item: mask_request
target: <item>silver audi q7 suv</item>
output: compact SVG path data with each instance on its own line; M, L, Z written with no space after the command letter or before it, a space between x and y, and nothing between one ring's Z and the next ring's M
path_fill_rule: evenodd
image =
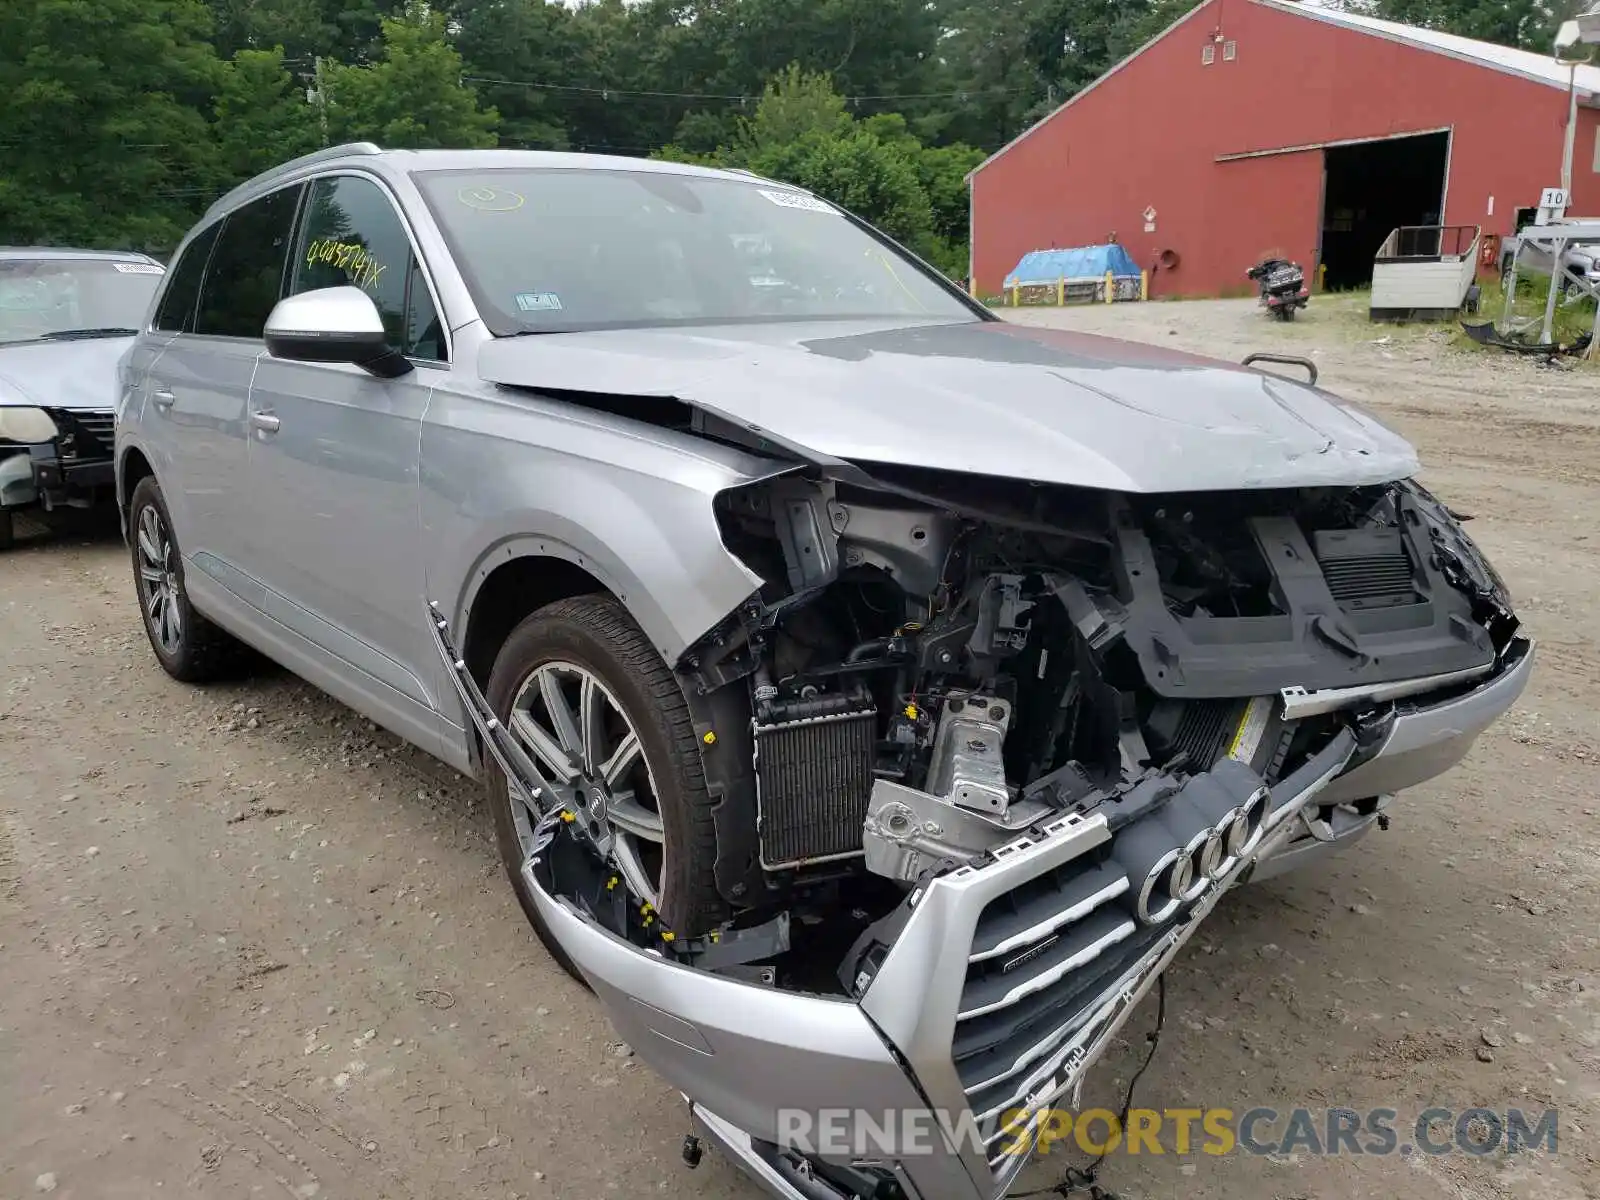
M1447 771L1524 690L1534 658L1505 586L1446 506L1417 484L1413 448L1361 410L1287 374L998 320L886 237L810 193L743 174L618 158L503 151L390 151L357 143L288 163L223 196L182 244L122 372L115 463L140 610L157 660L175 678L199 682L234 668L248 645L487 786L515 894L550 952L590 987L621 1035L690 1102L699 1129L786 1200L991 1200L1012 1184L1042 1110L1069 1100L1120 1024L1228 889L1344 848L1384 821L1395 793ZM803 1114L863 1112L881 1134L870 1155L802 1142ZM907 1111L953 1124L929 1145L899 1139Z

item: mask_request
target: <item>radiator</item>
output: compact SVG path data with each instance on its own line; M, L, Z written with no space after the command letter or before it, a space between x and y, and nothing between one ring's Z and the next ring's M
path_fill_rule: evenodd
M876 735L876 711L871 707L854 707L846 711L756 724L755 753L761 862L766 869L790 868L814 862L863 854L863 827L872 788Z

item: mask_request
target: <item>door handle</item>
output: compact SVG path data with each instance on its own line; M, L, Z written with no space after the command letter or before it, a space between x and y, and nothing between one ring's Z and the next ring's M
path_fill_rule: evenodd
M250 422L257 429L266 433L276 433L280 428L281 424L280 420L276 415L266 412L255 412L250 415Z
M171 409L175 402L175 395L169 390L159 390L151 394L151 401L156 408L164 412Z

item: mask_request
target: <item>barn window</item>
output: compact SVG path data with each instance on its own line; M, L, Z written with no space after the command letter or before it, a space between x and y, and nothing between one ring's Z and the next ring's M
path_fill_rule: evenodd
M1215 45L1207 43L1203 48L1202 53L1202 64L1208 66L1213 64L1215 60Z
M1232 61L1236 59L1237 53L1237 48L1236 41L1230 40L1225 43L1224 47L1223 56L1225 61Z

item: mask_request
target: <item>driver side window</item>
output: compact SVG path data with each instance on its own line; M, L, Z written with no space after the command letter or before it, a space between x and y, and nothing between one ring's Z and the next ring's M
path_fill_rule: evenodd
M296 248L290 294L343 285L359 286L375 301L392 344L408 356L440 362L447 360L442 323L401 220L387 194L373 181L357 176L336 176L313 181L307 201Z

